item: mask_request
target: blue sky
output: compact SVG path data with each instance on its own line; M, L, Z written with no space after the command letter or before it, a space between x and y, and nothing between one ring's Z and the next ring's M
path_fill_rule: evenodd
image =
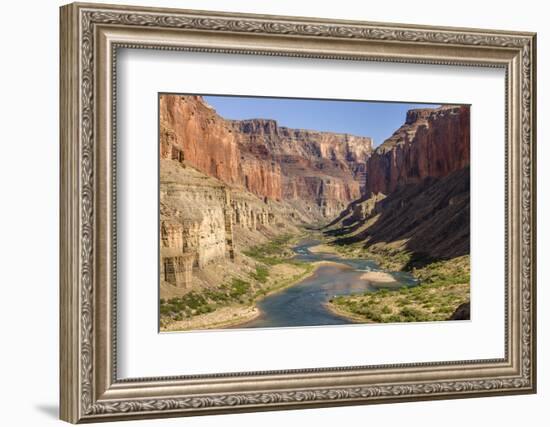
M204 96L205 100L224 118L237 120L257 118L274 119L281 126L352 134L373 137L375 146L379 145L404 123L406 114L409 109L418 108L436 107L440 104L424 104L360 101L345 101L255 97L221 96Z

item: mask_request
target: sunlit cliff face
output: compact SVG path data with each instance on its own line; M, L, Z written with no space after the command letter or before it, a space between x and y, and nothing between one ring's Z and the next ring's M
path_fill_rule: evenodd
M379 193L388 194L405 184L418 182L428 177L441 178L461 169L470 164L470 117L469 106L446 106L435 109L422 109L410 110L407 115L406 121L390 138L377 148L367 162L366 194L375 194Z
M334 216L350 202L360 196L365 182L365 165L372 151L372 138L341 134L279 127L274 120L262 119L231 121L222 118L198 96L163 95L160 102L161 158L185 161L200 171L229 185L241 187L259 196L274 200L299 200L326 217Z

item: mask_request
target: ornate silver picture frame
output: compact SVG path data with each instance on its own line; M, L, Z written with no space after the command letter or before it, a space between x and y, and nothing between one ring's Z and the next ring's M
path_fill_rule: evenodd
M60 208L60 417L72 423L299 408L530 393L536 392L536 212L535 151L536 35L530 33L346 21L76 3L61 7L60 68L61 203ZM492 254L505 257L504 357L498 359L332 367L180 376L121 379L117 374L117 337L116 130L117 51L121 49L145 49L308 58L456 66L498 67L505 71L505 170L505 254Z

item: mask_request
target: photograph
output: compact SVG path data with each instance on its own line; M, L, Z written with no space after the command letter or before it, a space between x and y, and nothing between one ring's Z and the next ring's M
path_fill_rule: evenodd
M316 99L173 93L158 93L159 164L159 330L165 332L222 329L263 328L470 320L470 105L331 99Z

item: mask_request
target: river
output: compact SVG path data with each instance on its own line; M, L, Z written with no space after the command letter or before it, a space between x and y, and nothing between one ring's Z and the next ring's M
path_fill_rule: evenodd
M308 249L319 244L319 240L307 239L299 242L293 249L296 255L294 259L306 262L331 261L318 267L313 274L294 285L267 297L258 302L257 306L261 312L260 316L249 322L234 327L237 328L255 328L328 325L337 325L354 323L353 321L337 315L328 310L325 305L332 297L342 295L360 294L377 290L386 287L414 286L419 282L410 274L403 272L392 272L381 269L374 261L365 259L346 259L334 254L324 253L313 253ZM364 272L377 271L388 273L395 279L395 283L381 283L361 278Z

